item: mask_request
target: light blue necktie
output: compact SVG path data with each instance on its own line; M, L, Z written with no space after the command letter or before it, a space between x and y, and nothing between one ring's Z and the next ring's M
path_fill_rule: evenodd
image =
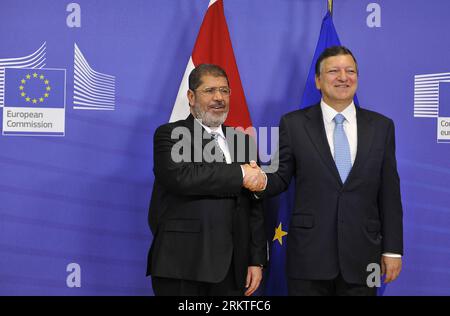
M337 114L334 119L335 123L334 136L334 159L342 181L344 183L352 167L350 150L349 143L344 130L343 125L345 118L342 114Z

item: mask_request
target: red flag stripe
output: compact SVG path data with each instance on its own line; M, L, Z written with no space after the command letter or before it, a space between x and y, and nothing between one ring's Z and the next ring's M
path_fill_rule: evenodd
M194 65L198 65L202 63L208 63L217 64L225 70L228 76L232 92L230 99L230 110L225 124L230 126L247 128L252 124L245 97L237 66L224 13L223 0L219 0L209 6L206 13L199 32L192 54L192 58Z

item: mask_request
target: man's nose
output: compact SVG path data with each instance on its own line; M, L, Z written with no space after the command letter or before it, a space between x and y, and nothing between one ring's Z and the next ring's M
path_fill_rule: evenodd
M214 94L213 96L214 100L223 100L223 98L222 94L219 89L215 89Z
M348 77L347 78L347 73L345 69L341 69L338 74L338 79L344 81L346 81Z

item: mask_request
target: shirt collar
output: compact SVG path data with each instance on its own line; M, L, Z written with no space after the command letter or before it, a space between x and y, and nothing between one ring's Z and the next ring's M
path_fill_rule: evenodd
M324 118L327 123L329 123L333 122L334 117L339 113L334 109L332 107L325 103L323 99L322 99L320 104L323 115ZM356 108L354 102L352 101L349 106L346 107L341 113L349 123L354 123L356 120Z
M205 125L200 122L200 120L196 119L195 119L210 135L213 132L218 134L219 135L224 139L225 139L225 136L223 132L222 125L219 126L214 128L214 131L212 128Z

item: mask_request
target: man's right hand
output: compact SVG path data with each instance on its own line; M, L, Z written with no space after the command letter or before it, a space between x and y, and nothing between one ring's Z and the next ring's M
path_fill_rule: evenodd
M244 175L243 183L244 187L251 191L255 192L259 192L264 190L266 186L267 179L265 173L260 169L262 168L258 167L255 161L251 161L250 164L246 164L241 166L244 168L245 177Z

